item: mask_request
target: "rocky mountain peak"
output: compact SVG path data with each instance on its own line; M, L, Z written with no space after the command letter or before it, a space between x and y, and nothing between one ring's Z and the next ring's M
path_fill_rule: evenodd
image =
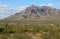
M32 19L36 19L43 20L50 19L59 18L60 16L60 10L59 9L55 9L50 7L44 6L39 7L34 5L32 5L28 7L22 11L18 13L17 12L17 16L16 14L9 17L7 18L10 19L17 20L26 19L30 19L28 20Z

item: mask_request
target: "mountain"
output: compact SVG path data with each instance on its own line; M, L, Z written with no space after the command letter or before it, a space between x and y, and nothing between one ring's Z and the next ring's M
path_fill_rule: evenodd
M13 15L10 16L6 19L11 20L46 20L55 19L60 17L60 10L53 8L45 6L37 7L39 6L32 5L28 7L22 11Z

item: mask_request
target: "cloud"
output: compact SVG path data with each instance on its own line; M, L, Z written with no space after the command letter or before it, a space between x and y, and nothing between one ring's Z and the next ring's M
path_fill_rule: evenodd
M50 4L42 4L39 6L49 6L50 7L54 5L55 4L48 3Z
M53 4L47 4L47 6L53 6Z
M46 4L42 4L39 6L46 6Z
M23 10L27 7L29 6L23 6L18 9Z
M29 6L21 6L14 9L17 10L19 12L23 10L27 7Z
M21 11L22 10L23 10L28 6L23 6L17 7L13 7L9 5L4 4L0 2L0 19L3 18L7 17L11 15Z

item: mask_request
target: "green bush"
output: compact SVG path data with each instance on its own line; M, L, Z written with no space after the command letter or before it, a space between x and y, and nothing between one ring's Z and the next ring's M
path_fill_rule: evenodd
M19 34L15 33L15 35L14 33L12 37L15 39L31 39L31 37L27 35L21 34Z

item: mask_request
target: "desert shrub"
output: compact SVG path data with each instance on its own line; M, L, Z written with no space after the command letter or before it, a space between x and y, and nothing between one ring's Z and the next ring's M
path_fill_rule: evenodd
M34 32L40 32L40 26L36 25L34 27L33 25Z
M44 33L42 33L41 38L42 39L50 39L50 36L48 34Z
M60 35L58 34L60 34L59 29L60 31L60 28L56 26L52 26L54 27L49 27L51 28L47 31L49 32L44 33L40 36L42 36L42 39L60 39Z
M7 39L8 35L9 34L5 34L1 33L0 35L0 39Z
M10 37L13 37L15 39L31 39L31 37L27 35L23 34L14 33L16 34L12 34L14 35Z

